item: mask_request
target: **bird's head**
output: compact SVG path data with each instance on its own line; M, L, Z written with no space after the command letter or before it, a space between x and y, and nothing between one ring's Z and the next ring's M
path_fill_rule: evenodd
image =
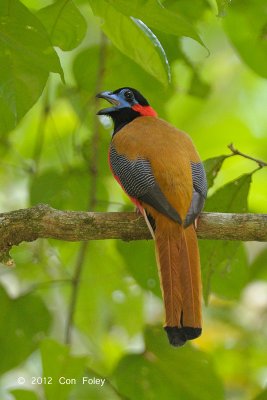
M135 89L128 87L124 87L116 90L112 92L110 91L105 91L100 93L95 96L104 99L113 105L107 108L102 109L96 114L101 115L106 115L111 117L114 123L114 134L125 125L130 122L134 119L141 116L157 116L157 114L149 104L147 100L142 96L142 94Z

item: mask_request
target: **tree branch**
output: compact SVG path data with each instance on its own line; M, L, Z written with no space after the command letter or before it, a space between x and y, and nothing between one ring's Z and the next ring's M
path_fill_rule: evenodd
M51 238L66 241L83 241L105 239L120 239L128 241L135 240L150 239L151 236L142 217L132 212L115 212L109 213L89 212L67 211L56 210L46 205L41 204L34 207L9 212L0 214L0 258L3 259L14 245L17 245L24 241L30 242L40 238ZM200 239L215 239L230 240L253 241L267 241L267 214L241 214L219 213L204 213L199 216L197 234Z
M258 164L260 168L266 167L267 165L267 163L259 159L253 157L244 153L239 151L239 150L234 147L233 143L232 143L228 145L228 147L232 152L233 153L229 155L239 155L250 160L254 161Z

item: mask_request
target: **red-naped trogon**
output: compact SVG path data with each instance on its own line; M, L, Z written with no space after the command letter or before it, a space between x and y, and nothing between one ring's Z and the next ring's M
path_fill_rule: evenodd
M98 114L110 116L115 124L109 152L110 165L114 176L131 199L139 208L145 218L156 244L156 255L165 309L165 327L170 343L175 346L181 346L189 339L194 339L200 335L202 322L201 313L201 285L200 264L198 246L194 223L203 207L207 192L207 183L204 169L197 152L189 136L158 117L147 101L136 89L125 87L112 92L108 91L99 93L97 97L106 99L113 106L99 111Z

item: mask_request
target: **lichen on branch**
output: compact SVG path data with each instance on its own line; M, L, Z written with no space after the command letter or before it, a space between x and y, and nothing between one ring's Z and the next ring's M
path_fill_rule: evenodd
M107 213L93 212L65 211L55 209L47 205L41 204L30 208L17 210L0 214L0 259L5 261L8 254L12 247L25 241L30 242L40 238L51 238L66 241L77 241L100 240L108 239L137 240L150 239L151 235L142 216L138 215L133 212L111 212ZM198 238L203 239L233 240L246 241L267 241L267 214L244 214L220 213L202 212L199 218L197 232Z

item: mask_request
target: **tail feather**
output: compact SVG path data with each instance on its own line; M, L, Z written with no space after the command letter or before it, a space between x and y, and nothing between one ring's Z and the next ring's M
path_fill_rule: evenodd
M183 297L187 300L184 302L183 317L183 326L188 327L201 327L202 320L201 309L202 290L201 279L201 272L199 252L196 234L195 230L193 225L191 225L183 231L184 237L184 246L182 246L182 250L186 253L184 256L182 254L181 260L187 259L188 263L183 262L182 266L183 272L183 290L184 292Z
M193 225L185 229L180 225L165 218L157 221L155 234L156 246L156 255L160 278L165 311L165 329L168 335L170 343L176 346L181 346L189 339L193 339L197 337L201 334L201 284L199 255L196 235Z

